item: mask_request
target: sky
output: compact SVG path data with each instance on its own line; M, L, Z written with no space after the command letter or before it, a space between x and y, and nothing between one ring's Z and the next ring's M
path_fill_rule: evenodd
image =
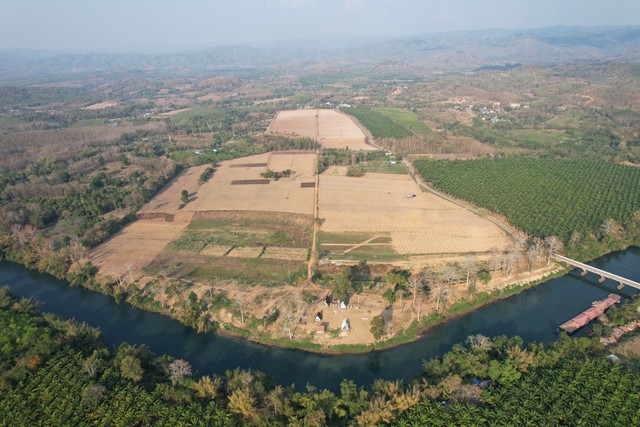
M522 29L562 25L575 26L606 25L640 25L640 0L327 0L0 0L0 49L19 48L58 50L132 51L189 49L231 44L257 44L276 41L373 37L399 37L438 32L484 29Z

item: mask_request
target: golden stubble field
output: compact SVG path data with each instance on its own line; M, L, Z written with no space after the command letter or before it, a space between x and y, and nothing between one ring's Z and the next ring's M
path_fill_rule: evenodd
M146 266L171 242L180 237L186 228L199 213L221 211L255 211L312 215L314 207L314 187L301 187L302 183L315 182L316 154L308 152L274 152L222 162L208 182L201 184L197 181L207 165L190 168L177 177L138 212L139 219L124 228L110 239L90 252L90 261L100 268L100 274L116 278L130 273L137 275ZM267 184L238 184L237 181L250 181L263 180L260 174L268 169L276 171L290 169L294 171L291 177L271 181ZM256 257L258 252L238 248L228 254L233 257ZM274 250L265 251L266 258L280 259L286 256L285 252ZM186 189L189 193L191 201L179 210L181 192ZM292 253L290 259L302 259L301 253Z
M319 216L323 221L321 231L331 233L389 233L394 252L402 255L425 254L443 254L477 252L487 252L491 247L506 248L509 243L509 239L502 230L487 220L463 208L430 193L424 193L408 175L368 173L364 176L358 178L335 175L320 175ZM414 198L407 198L411 194L415 194Z
M301 188L301 183L314 182L316 154L308 152L275 152L242 158L221 163L214 175L208 182L202 185L190 203L185 206L182 210L196 212L221 210L264 211L313 214L314 188ZM231 184L235 181L262 180L261 174L268 168L274 171L282 171L288 169L295 171L291 177L278 180L271 180L269 184Z
M367 150L376 150L376 148L366 143L365 134L350 117L336 110L318 109L307 109L303 110L283 110L278 113L265 133L312 138L320 143L323 148L334 149Z

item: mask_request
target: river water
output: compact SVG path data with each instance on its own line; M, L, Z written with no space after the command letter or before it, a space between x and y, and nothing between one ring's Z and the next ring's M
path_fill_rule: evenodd
M445 353L456 343L464 341L471 334L520 336L527 342L534 341L547 343L554 340L557 326L590 306L592 301L604 298L611 291L629 298L638 291L628 287L620 291L616 290L617 283L608 280L603 284L599 284L595 275L590 274L583 278L575 271L567 275L547 282L507 299L495 302L431 329L418 341L387 350L357 355L321 355L300 351L263 346L240 339L212 334L200 334L167 317L137 309L125 304L119 305L111 298L95 292L69 285L50 276L31 271L11 262L3 261L0 265L0 285L8 284L15 295L36 298L42 302L41 309L67 318L71 317L101 329L106 343L113 348L124 342L146 345L158 355L165 354L188 360L194 368L205 374L220 373L237 367L263 371L276 377L278 383L285 385L295 384L300 390L307 384L336 391L343 378L351 379L360 385L369 385L376 379L408 379L420 372L422 360ZM594 266L636 281L640 281L640 248L632 247L626 251L610 254L592 262Z

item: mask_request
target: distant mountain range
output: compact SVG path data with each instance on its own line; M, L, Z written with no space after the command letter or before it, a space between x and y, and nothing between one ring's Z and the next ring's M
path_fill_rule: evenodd
M76 53L24 50L0 50L0 81L33 77L44 78L71 74L94 73L130 73L195 74L203 72L281 68L286 67L307 67L311 64L325 63L348 67L376 66L382 64L401 64L426 72L461 72L484 68L508 66L512 64L541 64L550 65L571 62L596 62L616 60L630 62L640 62L640 26L626 27L558 27L522 30L489 30L425 34L413 37L390 39L378 39L342 42L338 40L282 43L254 46L223 46L195 51L175 53L130 54L86 52Z

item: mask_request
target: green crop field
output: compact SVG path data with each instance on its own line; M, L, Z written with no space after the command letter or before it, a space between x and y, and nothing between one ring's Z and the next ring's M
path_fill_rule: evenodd
M384 114L368 108L359 108L344 108L342 111L357 118L359 122L371 132L374 138L406 138L414 135L412 131L406 127L396 122Z
M451 161L424 159L416 160L415 166L424 179L439 189L493 211L505 215L511 223L531 235L540 236L556 235L566 241L575 230L584 235L588 233L599 233L603 222L610 217L622 224L640 209L640 169L597 160L559 160L512 157L510 158Z
M404 108L388 107L375 107L373 110L382 114L414 132L415 134L423 136L433 136L433 131L412 111Z

